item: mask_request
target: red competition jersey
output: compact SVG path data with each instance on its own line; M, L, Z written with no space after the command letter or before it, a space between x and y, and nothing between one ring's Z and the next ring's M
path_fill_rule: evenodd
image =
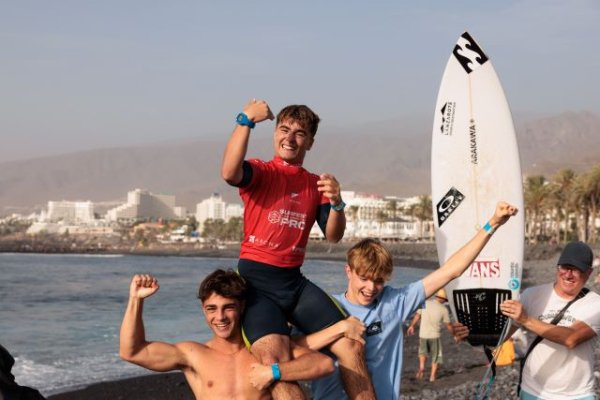
M315 221L318 205L330 203L317 189L318 176L309 172L299 165L292 165L276 157L268 162L256 159L248 160L252 168L252 178L249 184L239 190L244 206L244 240L241 247L240 258L261 262L284 268L294 267L302 265L310 231Z

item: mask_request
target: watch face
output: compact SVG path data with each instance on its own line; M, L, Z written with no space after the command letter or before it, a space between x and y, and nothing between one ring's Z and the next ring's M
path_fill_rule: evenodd
M346 204L343 200L337 205L331 207L336 211L340 211L344 209L346 205Z
M255 123L249 119L247 115L244 113L242 112L238 114L236 118L237 123L242 126L246 126L252 128L255 126Z

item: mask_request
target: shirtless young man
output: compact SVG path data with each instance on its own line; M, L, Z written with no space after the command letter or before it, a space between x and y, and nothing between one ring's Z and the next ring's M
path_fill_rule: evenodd
M222 164L222 177L229 184L238 188L244 204L244 239L241 246L238 270L249 286L248 300L243 322L244 336L251 344L251 352L265 365L290 360L289 322L307 334L312 334L345 319L347 315L326 293L306 278L301 271L311 226L317 221L328 241L337 243L343 236L346 222L340 186L335 177L329 174L315 175L304 169L302 165L307 152L313 147L320 118L306 105L291 105L283 108L277 116L273 137L274 155L273 160L246 159L247 149L255 124L275 117L264 100L251 100L237 117L237 123L226 146ZM330 344L329 348L338 358L345 390L352 399L371 400L375 397L364 359L364 348L359 342L342 337ZM280 382L272 388L275 399L302 397L300 387Z
M246 287L241 277L233 271L216 270L201 282L198 293L206 321L213 333L213 338L203 344L191 341L178 342L174 344L146 340L142 315L144 299L152 295L159 290L158 280L150 275L135 275L131 281L129 299L120 332L120 355L122 359L154 371L163 372L174 370L181 370L197 399L271 399L270 391L256 389L255 375L259 371L253 373L252 369L257 360L247 349L242 338L240 320L244 306ZM291 381L311 379L329 374L334 370L332 358L299 346L293 346L293 360L270 367L273 379L267 384L257 385L263 387L276 380Z

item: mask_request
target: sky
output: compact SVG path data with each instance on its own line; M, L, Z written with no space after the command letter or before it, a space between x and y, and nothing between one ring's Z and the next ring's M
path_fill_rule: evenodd
M600 0L404 1L308 0L304 1L102 0L0 0L0 162L56 155L90 149L128 146L230 135L236 115L250 98L265 99L275 112L288 104L308 104L322 117L321 129L415 117L433 118L438 87L452 48L461 33L468 30L490 58L502 83L513 114L550 115L567 111L600 111Z

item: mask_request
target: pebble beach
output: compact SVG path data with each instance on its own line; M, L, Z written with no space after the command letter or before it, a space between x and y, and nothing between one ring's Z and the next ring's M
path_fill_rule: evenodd
M443 331L443 364L439 367L438 378L435 382L429 382L427 378L429 370L426 370L426 379L418 381L415 377L418 367L418 360L417 356L418 336L405 337L405 343L401 399L407 400L426 399L473 399L475 390L485 374L487 359L480 348L475 348L465 343L455 344L449 334ZM167 374L152 374L134 378L94 384L85 388L49 396L48 400L64 400L87 399L91 400L118 399L143 400L176 399L194 399L182 375L178 373ZM550 282L554 279L555 265L562 247L546 245L527 248L524 264L523 281L524 288L538 284ZM433 268L437 266L435 248L433 244L399 244L390 246L395 257L396 264L416 266L422 268ZM516 383L518 379L518 361L510 365L497 368L497 376L492 388L490 399L516 399ZM313 253L313 257L336 259L344 259L345 248L322 247ZM592 281L598 272L595 270L587 286L598 293L600 286ZM600 365L600 350L596 349L597 365ZM594 248L594 254L600 254L600 248ZM598 388L596 394L600 396Z

